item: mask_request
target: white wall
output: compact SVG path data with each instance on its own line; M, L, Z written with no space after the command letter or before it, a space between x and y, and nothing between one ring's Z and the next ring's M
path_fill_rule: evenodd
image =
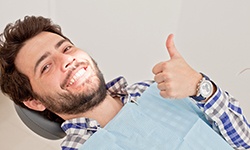
M175 0L109 0L76 0L72 1L50 0L37 1L35 0L11 0L5 1L1 0L0 19L0 30L2 31L6 24L26 15L41 15L52 18L54 22L61 25L65 34L79 47L91 54L98 63L107 81L119 75L124 75L130 83L142 80L154 78L151 72L152 67L158 62L169 59L168 55L165 48L165 39L169 33L175 33L176 46L189 63L197 70L205 73L209 76L224 89L227 90L239 99L249 121L250 119L249 100L250 94L249 90L250 70L239 76L236 74L245 68L250 67L250 62L249 58L250 54L250 8L249 10L250 1L246 0L237 1L235 0L213 0L209 1L201 0L191 0L187 1ZM15 139L14 141L1 134L0 140L5 142L6 149L13 150L13 143L19 143L23 146L27 146L22 139ZM12 109L6 109L4 100L8 98L2 96L0 103L1 110L12 111ZM24 127L20 128L36 140L39 138ZM40 143L46 143L46 146L51 146L49 141L41 139ZM10 135L17 136L15 128L11 128L14 132L8 131ZM0 131L4 130L2 127L8 128L6 124L0 123ZM8 117L0 116L0 119L8 121ZM33 150L35 145L40 144L34 144L30 146ZM17 123L10 120L11 124Z

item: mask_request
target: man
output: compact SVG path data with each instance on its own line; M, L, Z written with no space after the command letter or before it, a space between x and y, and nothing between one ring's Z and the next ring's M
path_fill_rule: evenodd
M13 24L8 24L1 36L0 58L1 60L1 91L6 94L17 104L27 108L41 112L49 119L62 123L62 128L66 132L67 136L62 145L62 149L77 149L97 131L101 128L105 127L117 114L128 101L136 101L141 95L154 81L148 81L140 82L128 87L124 77L119 77L106 84L102 75L95 61L85 52L74 46L70 40L62 34L59 26L55 25L48 19L41 17L27 16L23 20L19 20ZM173 35L170 35L166 43L171 59L168 61L157 64L153 69L155 76L155 81L160 91L161 96L167 98L182 98L191 96L204 113L214 130L220 133L232 147L240 149L250 147L249 131L249 126L244 117L237 101L228 94L224 92L212 82L206 76L195 71L189 66L177 51L173 43ZM205 86L205 95L200 95L203 89L200 84ZM197 94L197 87L199 91Z

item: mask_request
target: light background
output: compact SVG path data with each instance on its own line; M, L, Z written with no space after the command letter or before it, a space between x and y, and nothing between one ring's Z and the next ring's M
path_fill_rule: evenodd
M41 1L35 0L24 0L20 1L16 0L1 0L0 19L0 30L2 32L6 24L14 21L27 15L40 15L52 18L54 22L61 26L65 35L69 37L74 43L77 46L88 52L98 63L107 81L121 75L125 76L127 80L130 84L139 81L153 78L152 68L157 62L168 60L169 56L165 48L165 40L169 33L175 33L175 40L177 48L186 60L193 68L210 76L219 86L228 91L239 100L246 116L250 120L249 100L250 98L250 71L247 71L240 75L237 74L244 69L250 67L250 1L246 0L237 1L235 0L191 0L187 1L175 0L98 0L75 0L71 1L63 0L45 0ZM59 145L61 141L53 141L47 140L36 135L24 126L14 111L13 105L6 96L1 95L0 106L0 135L1 149L15 150L20 149L32 150L55 149L60 149Z

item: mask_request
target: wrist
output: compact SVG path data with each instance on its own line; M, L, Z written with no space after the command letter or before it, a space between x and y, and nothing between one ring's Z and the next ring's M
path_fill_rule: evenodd
M196 94L192 96L189 96L195 100L200 102L201 101L205 101L211 97L214 93L215 92L215 88L214 88L215 86L209 78L205 75L201 73L200 74L202 75L202 79L198 82L196 90Z

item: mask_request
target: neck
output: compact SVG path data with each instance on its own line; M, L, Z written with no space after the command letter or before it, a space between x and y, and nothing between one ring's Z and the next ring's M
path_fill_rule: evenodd
M114 118L116 114L120 111L123 106L123 104L119 98L118 97L114 98L109 95L108 94L104 101L97 106L91 110L81 114L73 115L58 115L61 117L65 120L69 120L70 119L83 117L87 118L91 118L95 120L99 123L101 127L104 127L108 122Z

